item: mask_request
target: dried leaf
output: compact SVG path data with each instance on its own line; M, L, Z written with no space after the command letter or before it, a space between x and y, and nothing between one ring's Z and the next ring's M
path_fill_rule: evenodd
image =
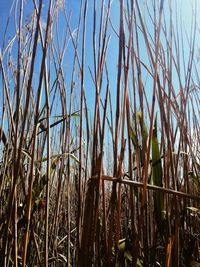
M157 133L157 116L156 116L154 124L152 139L152 172L151 183L154 185L161 187L163 186L162 179L162 171L161 156L158 142ZM164 197L163 192L157 191L155 191L153 195L154 199L155 215L157 225L160 231L162 231L162 221L163 223L165 213L163 212L164 208Z

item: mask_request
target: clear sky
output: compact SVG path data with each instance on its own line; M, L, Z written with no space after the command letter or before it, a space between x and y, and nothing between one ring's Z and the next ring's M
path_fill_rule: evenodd
M93 0L88 0L87 29L86 37L85 62L85 75L87 83L85 85L87 99L91 108L94 101L94 96L95 90L89 70L89 66L93 71L93 48L92 44L93 10ZM110 25L109 26L109 33L111 37L107 55L107 63L113 101L115 102L116 83L117 71L118 43L118 39L115 34ZM180 17L180 10L182 13L183 25L189 33L190 29L191 21L193 17L191 6L196 2L196 10L197 14L200 14L200 1L190 0L177 0L178 14ZM77 28L80 4L81 0L65 0L68 16L72 12L71 20L70 21L72 31ZM0 44L2 49L3 35L10 8L13 1L9 0L3 1L0 1ZM119 19L119 0L112 0L111 16L111 20L117 31L118 31ZM73 57L73 50L72 43L69 41L65 62L69 74L72 67ZM33 5L31 0L26 0L24 3L24 22L31 14ZM15 32L14 17L14 12L13 10L7 34L8 39L12 38ZM145 5L152 2L149 0L144 1L139 1L141 5L141 9L146 20L150 28L151 23L145 10ZM60 36L64 36L66 29L66 22L61 12L59 31L60 29ZM139 44L142 52L141 55L145 63L146 57L146 50L143 38L139 38ZM43 17L45 17L48 4L48 1L44 1ZM187 56L189 52L186 40L185 43L185 55ZM97 0L97 14L99 15L100 6L99 3L102 2ZM166 14L167 12L168 0L165 0L165 6L164 10ZM66 75L66 80L69 86L71 76ZM175 10L174 1L172 0L172 9ZM200 20L200 16L197 15L198 24ZM105 1L106 5L109 1ZM79 53L81 53L81 49L79 49ZM148 84L152 84L149 80Z

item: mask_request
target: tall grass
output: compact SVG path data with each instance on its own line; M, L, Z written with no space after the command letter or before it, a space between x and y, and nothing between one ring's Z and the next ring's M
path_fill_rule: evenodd
M23 0L13 2L0 52L1 89L0 136L0 266L174 266L191 266L200 260L199 236L200 230L200 215L199 202L200 178L199 93L200 88L198 50L199 27L194 7L188 32L179 16L178 7L171 1L125 1L95 1L81 0L78 12L76 30L72 26L72 15L68 2L49 0L47 13L44 17L44 2L33 0L32 14L25 20L25 4ZM7 38L8 30L14 13L16 30L15 34L11 39ZM117 17L113 17L112 12L118 6ZM117 70L113 71L113 64L117 64ZM117 54L111 62L110 57ZM92 28L92 40L89 36Z

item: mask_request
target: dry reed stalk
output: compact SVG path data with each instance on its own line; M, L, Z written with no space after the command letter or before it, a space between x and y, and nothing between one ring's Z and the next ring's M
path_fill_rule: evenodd
M199 34L196 14L194 14L189 32L185 32L174 2L150 1L143 6L138 0L115 3L111 1L81 1L76 31L73 24L74 15L62 1L49 1L46 24L42 23L43 17L42 1L33 1L34 8L33 15L28 22L23 22L25 17L25 3L21 0L18 5L12 6L7 23L0 57L1 77L3 89L0 134L2 148L0 156L0 234L1 266L15 265L76 266L153 265L153 258L162 266L184 266L191 263L192 257L199 259L198 239L194 234L199 233L199 141L199 125L200 109L198 62L195 57L197 42ZM16 16L17 33L10 41L6 39L14 6ZM91 36L88 36L90 19L93 15L93 27ZM112 12L118 7L119 20L117 24ZM90 100L89 93L94 87L95 101ZM93 63L87 58L89 48ZM115 60L113 54L118 47L118 53ZM95 114L90 114L91 106ZM187 45L188 54L184 52ZM61 21L62 29L58 28Z

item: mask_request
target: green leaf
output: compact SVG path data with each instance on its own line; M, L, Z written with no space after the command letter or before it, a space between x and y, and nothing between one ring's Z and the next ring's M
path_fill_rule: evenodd
M147 150L148 132L147 127L144 121L144 119L142 114L143 113L139 111L137 114L137 116L136 118L134 114L133 116L133 120L137 119L138 122L139 120L140 127L139 131L141 132L137 134L139 135L137 137L136 132L131 126L131 140L135 149L137 149L139 156L141 166L145 165L144 164L144 161L143 152L146 152ZM138 140L136 139L140 137L140 140Z
M71 116L72 117L80 117L80 114L76 113L72 113Z
M138 112L138 118L140 123L141 133L142 136L145 140L145 145L144 150L147 151L147 147L148 133L147 127L144 121L143 117L142 112Z
M39 198L39 197L42 192L44 188L47 183L47 175L45 172L40 179L34 181L33 188L33 203L37 204L36 202ZM74 154L70 153L65 153L61 154L53 155L51 157L52 163L51 161L50 175L53 175L54 171L55 173L56 166L60 158L69 156L74 160L79 163L79 161L77 157ZM45 157L40 160L34 162L37 163L35 164L40 163L47 161L47 157Z
M133 262L133 260L130 249L128 245L128 241L127 238L123 238L118 241L118 256L121 255L125 256L124 257L124 259L128 260L129 262ZM137 258L137 261L135 267L143 267L143 261ZM120 264L122 259L121 259L117 257L118 258L115 266L118 267L116 266L121 266ZM113 250L114 252L114 247Z
M133 144L134 148L136 148L136 134L132 127L131 128L131 140Z
M143 267L143 261L139 259L137 259L136 267Z
M125 245L126 239L124 238L122 239L120 239L118 243L118 250L120 251L124 251L125 249Z
M124 254L124 257L130 261L132 262L132 256L130 252L127 248L126 244L127 242L126 238L122 238L124 239L119 240L118 244L118 248L119 252L120 253Z
M124 254L125 259L126 257L131 263L132 261L132 256L130 252L131 251L125 251Z

